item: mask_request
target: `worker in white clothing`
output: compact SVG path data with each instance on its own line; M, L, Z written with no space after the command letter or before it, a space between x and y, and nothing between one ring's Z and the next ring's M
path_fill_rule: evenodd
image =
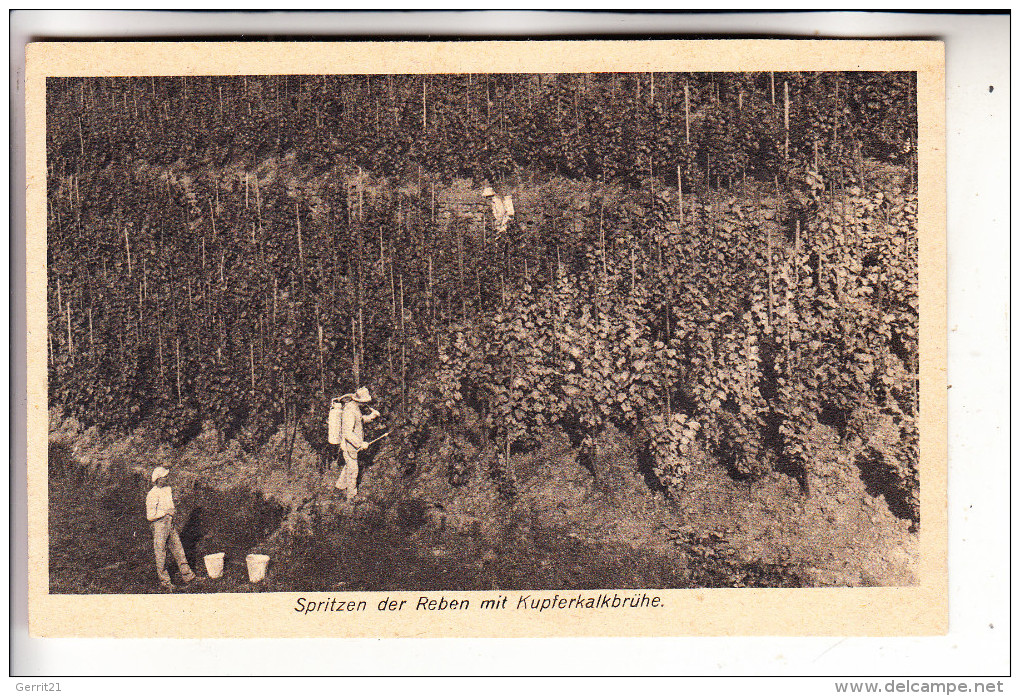
M482 192L482 196L488 199L491 207L494 222L494 226L497 232L501 233L505 232L510 221L514 215L514 207L511 195L502 196L497 195L491 186L485 186Z
M369 414L363 415L360 405L369 403L372 399L367 388L362 387L340 399L344 402L341 417L341 437L340 448L345 462L335 486L339 490L345 492L348 502L357 496L357 481L359 472L358 453L369 446L364 439L363 425L374 420L381 414L372 407Z
M178 533L173 524L175 508L171 487L169 481L169 472L165 467L155 467L151 477L153 485L146 498L146 510L147 518L152 527L156 569L161 585L167 589L175 589L166 567L166 552L168 543L172 554L179 567L183 581L188 584L196 578L189 565Z

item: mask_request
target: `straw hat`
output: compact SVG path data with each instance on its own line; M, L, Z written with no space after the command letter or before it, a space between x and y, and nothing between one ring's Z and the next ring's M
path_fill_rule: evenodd
M153 471L151 477L152 482L154 483L163 478L169 475L169 471L165 468L161 466L157 466Z
M495 193L491 186L485 186L483 190L481 195L484 197L490 197L495 196Z
M372 398L368 390L364 387L360 387L353 395L353 400L360 403L366 403L372 400Z

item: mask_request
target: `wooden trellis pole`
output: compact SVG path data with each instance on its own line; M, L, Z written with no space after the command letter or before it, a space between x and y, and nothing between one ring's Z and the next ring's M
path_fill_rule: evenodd
M607 254L606 241L604 229L604 199L600 199L600 212L599 225L600 239L602 254L603 276L608 277L607 262Z
M66 306L66 317L68 340L68 352L72 357L74 354L74 349L72 332L71 309L71 303L69 299Z
M179 406L182 402L181 373L180 336L176 336L176 382L178 402Z
M785 134L784 151L784 157L789 159L789 124L790 112L789 89L789 85L788 81L784 81L784 130Z
M678 203L678 211L679 221L682 225L684 218L683 194L682 185L682 172L681 165L677 164L676 168L678 181L677 185Z
M839 107L839 82L837 78L835 85L835 90L833 108L833 130L832 155L834 162L838 151L838 129Z
M390 272L391 298L391 322L395 324L396 322L396 314L397 306L396 291L393 262L392 264L392 257L389 264Z
M299 203L295 200L295 215L297 234L297 238L300 266L301 264L302 275L305 271L305 263L303 253L303 245L301 225L299 210Z
M404 294L402 274L399 277L400 303L400 328L399 326L401 345L401 377L402 397L403 405L406 411L407 399L406 374L406 343L404 319Z
M630 249L630 264L631 286L631 292L633 292L635 288L636 278L635 260L633 244L632 242Z
M767 261L768 283L768 295L767 318L769 331L771 334L773 323L773 318L772 314L773 308L773 276L772 239L771 228L766 227L765 233L767 244ZM760 190L756 194L757 201L756 214L758 221L759 227L761 227L761 199Z
M358 352L359 360L359 364L363 360L364 352L364 336L363 303L359 303L358 312L358 328L359 348Z
M690 130L689 97L689 85L685 80L684 87L684 103L685 125L685 142L688 146L690 143Z
M323 327L319 322L318 309L318 305L316 305L316 314L318 341L318 352L320 372L320 379L321 389L324 395L325 393L324 355L324 338Z
M352 313L351 320L351 342L352 364L352 370L354 378L354 383L356 387L360 382L360 368L359 364L357 342L356 320Z
M462 317L466 319L467 315L466 304L466 299L464 293L464 255L463 234L462 225L458 224L456 226L458 262L458 291L461 299L462 309Z
M133 275L132 274L132 265L131 258L129 237L126 225L123 229L128 267L129 276Z
M433 260L431 252L428 257L428 275L427 280L428 284L427 301L429 305L429 309L433 324L435 323L435 307L433 291Z
M261 202L260 189L257 175L254 180L255 196L256 203L258 223L260 230L262 226L261 215Z
M159 377L161 386L164 382L165 374L163 350L162 329L162 318L157 323L157 341L159 365Z

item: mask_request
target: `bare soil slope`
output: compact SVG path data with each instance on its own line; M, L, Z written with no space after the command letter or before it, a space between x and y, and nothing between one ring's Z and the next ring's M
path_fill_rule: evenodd
M298 437L287 472L283 433L252 457L209 428L179 452L159 444L144 430L116 438L87 429L51 411L50 472L50 587L57 593L158 592L143 504L150 470L159 463L174 467L179 529L192 565L204 578L180 591L219 592L225 591L651 588L723 586L888 585L915 583L916 535L890 512L883 499L870 496L857 470L827 429L820 429L818 439L831 438L831 456L817 466L806 498L794 480L778 473L750 488L707 460L697 463L685 497L674 501L650 488L625 435L607 431L598 445L597 476L579 464L566 436L551 431L540 447L513 457L516 495L506 496L485 469L494 453L478 447L462 433L434 432L412 469L401 455L399 437L365 463L359 501L352 506L330 495L335 472L321 469L320 457ZM267 580L254 586L246 580L244 555L250 552L269 552L273 560ZM202 555L225 550L228 567L220 580L205 579ZM467 462L473 471L463 486L449 484L448 467L452 460Z

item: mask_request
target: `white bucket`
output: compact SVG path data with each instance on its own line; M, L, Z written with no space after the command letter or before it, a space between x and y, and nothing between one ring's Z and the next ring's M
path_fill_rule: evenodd
M270 557L262 554L247 554L246 559L249 580L254 583L261 581L265 576Z
M221 577L223 570L225 552L221 552L219 553L209 554L204 556L204 562L209 578L216 579Z

